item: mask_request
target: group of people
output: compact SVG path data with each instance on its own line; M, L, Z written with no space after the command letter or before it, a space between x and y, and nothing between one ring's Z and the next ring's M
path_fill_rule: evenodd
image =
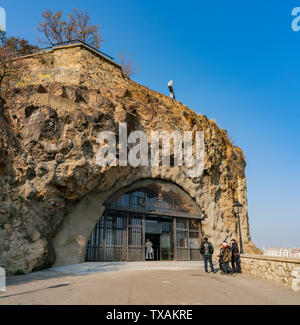
M219 266L222 274L227 274L240 273L242 272L241 268L240 253L238 245L235 239L231 239L231 246L226 241L220 245L220 252L218 256L219 258ZM212 244L208 240L208 238L204 238L204 242L201 245L200 249L200 253L203 255L204 259L205 272L208 273L208 262L212 272L215 273L215 272L212 260L212 256L214 252L214 248ZM231 262L231 267L230 265Z
M218 256L219 258L219 266L222 274L242 273L241 266L240 253L238 245L235 239L231 239L231 246L225 240L220 246L220 251ZM214 248L212 244L208 240L208 238L204 238L204 242L200 245L200 253L203 255L204 259L205 272L208 273L208 262L212 272L215 273L214 266L213 267L212 257L214 252ZM153 245L151 241L147 239L145 244L146 248L146 260L153 260L154 258Z

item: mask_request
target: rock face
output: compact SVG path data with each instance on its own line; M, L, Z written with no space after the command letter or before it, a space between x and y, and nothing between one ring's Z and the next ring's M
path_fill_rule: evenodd
M119 189L139 179L155 178L173 182L186 191L200 207L207 217L202 224L202 231L216 246L228 237L238 238L237 222L232 213L232 205L236 198L242 203L241 226L244 248L249 253L258 251L251 241L248 220L245 169L246 162L241 149L232 145L226 132L204 116L198 115L184 105L125 78L119 67L85 48L75 46L57 51L48 53L46 61L37 56L27 57L33 67L30 74L33 78L24 77L16 89L6 95L0 104L0 264L5 266L9 275L21 270L26 273L50 266L82 261L87 242L95 224L102 215L102 202ZM118 133L119 122L128 122L129 131L142 130L148 133L152 130L178 130L205 131L205 171L201 177L187 180L180 167L159 168L101 167L96 164L96 153L99 148L96 139L99 132L106 130ZM78 63L74 69L74 60ZM91 218L88 211L93 211Z

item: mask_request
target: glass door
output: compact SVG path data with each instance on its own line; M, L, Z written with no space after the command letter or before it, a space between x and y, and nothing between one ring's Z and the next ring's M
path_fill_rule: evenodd
M145 240L144 231L144 218L142 215L134 213L129 213L128 220L128 261L144 261L145 258L144 253L144 244Z
M178 218L176 218L176 259L185 261L190 260L190 254L188 242L189 235L188 232L188 219Z
M172 259L171 254L171 234L169 233L163 233L160 237L160 260L170 260Z

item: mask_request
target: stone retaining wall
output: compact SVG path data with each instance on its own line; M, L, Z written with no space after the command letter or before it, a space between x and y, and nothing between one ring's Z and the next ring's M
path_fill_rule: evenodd
M300 259L286 258L276 257L257 255L251 255L245 254L241 256L243 273L249 274L254 276L268 280L272 280L284 284L288 284L290 287L295 279L295 278L292 274L293 270L300 267Z

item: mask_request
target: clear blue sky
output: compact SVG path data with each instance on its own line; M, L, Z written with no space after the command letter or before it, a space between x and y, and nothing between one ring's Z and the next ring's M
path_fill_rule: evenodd
M139 65L140 71L133 79L155 90L168 94L167 83L172 78L175 82L177 99L197 112L215 119L220 127L228 130L235 143L243 149L248 163L247 170L249 214L252 239L258 246L279 245L300 247L300 192L299 188L300 134L300 32L294 32L291 28L292 17L291 12L294 7L300 6L300 1L276 0L179 1L119 0L87 0L83 1L73 0L26 0L0 1L0 5L7 10L7 32L12 35L20 36L35 42L38 35L35 29L39 22L41 12L47 8L69 12L74 6L91 12L92 22L101 24L104 42L101 49L116 58L120 50L131 52Z

